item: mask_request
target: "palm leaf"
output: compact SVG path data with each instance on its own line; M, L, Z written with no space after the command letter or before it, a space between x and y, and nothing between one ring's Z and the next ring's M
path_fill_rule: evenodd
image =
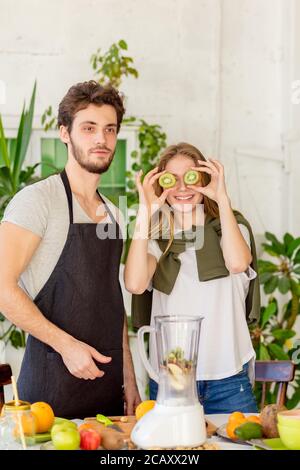
M3 126L2 121L1 114L0 116L0 148L3 159L5 164L8 168L10 167L10 163L7 145L5 135Z
M0 182L2 187L5 188L7 194L11 195L13 193L13 189L11 177L10 170L7 166L1 166L0 169Z
M21 117L18 135L17 140L17 144L14 161L13 162L13 175L15 187L19 186L18 185L20 171L24 161L27 151L31 135L34 110L36 91L36 82L35 82L28 111L23 110Z
M17 183L15 180L15 170L16 166L20 159L21 147L22 149L23 141L24 126L25 116L25 103L24 103L20 119L16 141L15 150L12 154L11 161L12 170L13 174L13 178L15 189L17 188Z

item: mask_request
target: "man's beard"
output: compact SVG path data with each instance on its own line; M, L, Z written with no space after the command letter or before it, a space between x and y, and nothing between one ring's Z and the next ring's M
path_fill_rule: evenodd
M99 157L99 162L93 162L89 161L84 151L78 146L70 138L72 153L75 159L81 167L91 173L97 174L101 174L107 171L109 168L114 156L114 152L104 146L100 147L100 146L92 150L105 150L111 152L110 155L103 157Z

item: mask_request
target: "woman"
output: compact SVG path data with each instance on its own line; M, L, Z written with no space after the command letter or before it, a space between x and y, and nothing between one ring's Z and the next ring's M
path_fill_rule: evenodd
M156 315L200 315L204 317L201 328L196 376L198 395L206 413L256 412L257 408L252 389L255 354L246 322L257 319L259 310L259 290L255 272L250 265L256 266L255 246L251 227L241 214L232 210L225 183L223 165L216 160L206 160L198 149L186 143L181 143L167 148L161 156L158 167L149 172L141 183L141 172L135 177L139 195L139 207L135 230L125 268L125 286L135 300L152 290L151 326ZM175 185L163 190L158 183L165 172L175 177ZM150 337L150 361L154 369L158 370L155 339ZM187 171L196 171L199 176L198 183L190 185L185 182ZM157 384L150 378L150 399L156 399Z

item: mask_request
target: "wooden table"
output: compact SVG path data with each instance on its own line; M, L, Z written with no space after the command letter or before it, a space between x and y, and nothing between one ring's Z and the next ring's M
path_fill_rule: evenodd
M237 444L228 440L219 437L215 435L206 440L210 443L218 443L221 450L251 450L254 448L248 445ZM210 415L207 415L207 419L212 423L218 428L219 427L228 421L229 414L214 414ZM28 447L28 450L40 450L40 444L34 446ZM79 425L84 422L81 420L75 419L74 422Z

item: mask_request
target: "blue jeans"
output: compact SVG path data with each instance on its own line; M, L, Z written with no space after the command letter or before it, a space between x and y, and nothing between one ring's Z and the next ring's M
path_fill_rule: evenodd
M205 414L212 414L231 413L235 411L240 411L246 413L257 413L258 411L257 405L248 376L248 364L244 364L242 371L235 375L224 379L203 381L197 381L197 389L199 400L203 406ZM158 389L158 385L154 380L150 379L149 388L150 386L150 399L156 400Z

